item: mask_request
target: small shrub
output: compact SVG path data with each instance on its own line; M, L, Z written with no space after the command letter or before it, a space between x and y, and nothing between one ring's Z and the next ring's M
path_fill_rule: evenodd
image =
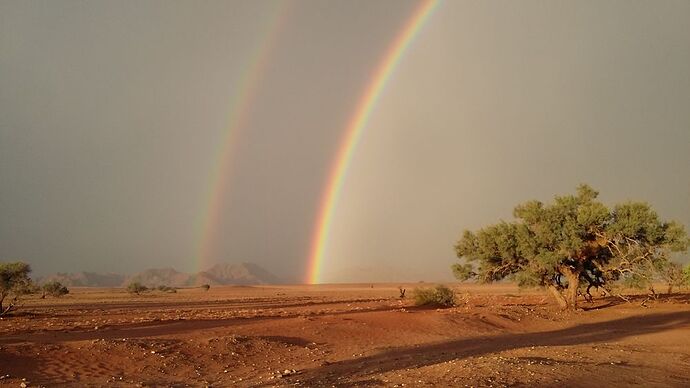
M148 291L147 287L140 283L135 281L136 282L131 282L127 287L127 291L130 293L139 295L140 293Z
M662 268L659 271L660 278L666 283L667 287L667 294L672 294L674 288L681 288L685 286L686 280L684 277L683 269L682 265L675 262L669 262Z
M209 284L205 284L201 286L200 287L205 291L209 291L210 287L210 285Z
M68 288L57 281L50 281L43 285L42 289L43 291L43 296L48 295L55 297L60 297L69 293Z
M177 289L176 288L165 285L161 285L157 287L158 292L159 291L169 293L176 293L177 291Z
M417 306L451 307L455 305L455 294L453 290L446 286L443 285L439 285L434 288L418 288L413 290L414 301Z

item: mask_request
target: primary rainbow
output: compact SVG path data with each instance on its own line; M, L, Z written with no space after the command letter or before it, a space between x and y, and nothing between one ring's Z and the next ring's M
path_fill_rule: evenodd
M257 39L257 43L245 63L240 83L233 96L228 124L218 143L218 147L213 154L217 155L209 180L209 186L206 192L202 215L198 223L199 235L196 251L196 262L197 270L205 270L210 263L216 243L219 223L224 205L228 198L227 190L232 169L232 160L237 141L238 132L245 126L250 114L262 75L275 44L276 39L287 16L287 1L281 1L275 6L267 19L261 36Z
M344 138L337 152L335 160L330 172L319 209L316 229L312 239L306 282L311 284L320 283L320 273L324 260L325 247L328 240L335 207L355 148L374 108L387 82L390 78L401 58L438 3L436 0L422 0L416 8L381 60L364 92L360 98L355 111L346 128Z

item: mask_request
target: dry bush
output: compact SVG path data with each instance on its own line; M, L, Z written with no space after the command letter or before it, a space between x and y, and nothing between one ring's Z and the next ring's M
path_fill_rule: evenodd
M147 287L142 284L138 282L132 282L128 284L127 289L128 292L134 294L138 295L143 292L145 292L149 290Z
M439 285L433 288L417 288L412 291L416 306L453 307L456 301L454 291L445 285Z
M169 293L177 293L177 289L176 288L165 285L159 285L156 289L159 291Z
M49 295L55 297L60 297L69 293L68 288L57 281L51 281L44 284L42 288L43 292L43 297Z

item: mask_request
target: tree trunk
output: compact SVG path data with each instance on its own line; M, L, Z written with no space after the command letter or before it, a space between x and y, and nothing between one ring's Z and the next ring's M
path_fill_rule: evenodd
M577 302L579 283L579 272L566 267L562 269L562 271L568 281L568 286L566 295L566 299L568 304L568 308L573 309L577 309Z
M551 293L556 300L556 301L561 309L564 310L568 308L568 303L557 287L553 286L554 285L550 285L546 287Z
M0 316L4 316L5 315L12 309L13 305L14 304L10 303L5 307L3 306L1 302L0 303Z
M579 276L575 274L574 276L567 276L568 280L567 299L570 308L573 309L577 308L577 302L579 283Z

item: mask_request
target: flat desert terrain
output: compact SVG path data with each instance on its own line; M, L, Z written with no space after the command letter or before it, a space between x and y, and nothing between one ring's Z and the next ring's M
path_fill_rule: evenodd
M679 294L642 303L643 295L628 303L613 298L596 300L581 311L560 313L550 298L538 291L522 291L511 285L454 285L459 301L458 307L440 310L414 307L409 294L418 284L406 285L408 298L398 299L398 284L354 285L213 287L208 291L184 288L175 293L153 292L134 297L121 289L72 288L70 294L61 298L28 299L16 315L0 320L0 386L23 386L114 386L218 386L393 386L529 386L552 387L603 386L690 386L690 294Z

